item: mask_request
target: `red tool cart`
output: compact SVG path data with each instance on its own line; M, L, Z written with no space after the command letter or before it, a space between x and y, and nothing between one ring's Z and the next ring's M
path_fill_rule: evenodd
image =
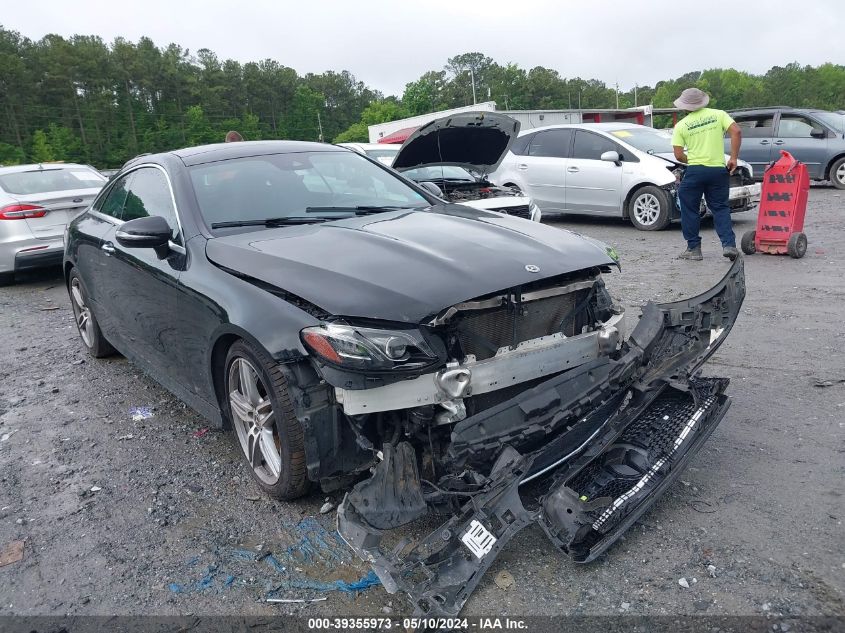
M744 232L741 241L741 248L744 253L750 255L758 252L772 254L788 254L795 259L803 257L807 249L807 238L803 232L803 228L809 189L809 179L806 166L786 151L782 150L780 159L768 166L764 174L756 230Z

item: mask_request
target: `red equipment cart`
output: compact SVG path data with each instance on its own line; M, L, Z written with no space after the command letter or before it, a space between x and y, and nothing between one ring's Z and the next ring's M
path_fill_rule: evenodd
M756 231L748 231L743 234L741 241L741 250L749 255L759 252L771 254L788 254L795 259L803 257L807 249L807 238L803 232L803 228L809 189L809 179L806 165L798 161L788 151L781 150L781 157L766 168L764 175Z

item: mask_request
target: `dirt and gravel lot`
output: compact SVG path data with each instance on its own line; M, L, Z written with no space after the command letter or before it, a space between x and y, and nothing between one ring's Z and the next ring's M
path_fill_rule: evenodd
M105 360L89 359L81 347L58 270L24 276L15 287L0 288L0 549L12 541L25 540L24 560L0 567L0 614L255 614L304 613L310 615L407 613L404 598L369 585L368 567L354 558L334 535L334 513L319 514L327 495L316 494L298 503L275 503L259 493L229 436L214 429L121 357ZM731 377L732 409L680 481L616 546L594 563L579 567L552 547L538 527L525 530L507 547L464 610L469 615L588 614L721 614L845 615L845 490L843 486L845 422L845 253L842 243L845 195L830 187L812 187L807 217L808 253L803 260L757 255L746 259L748 295L733 333L706 367L705 373ZM709 224L704 227L704 262L681 262L673 258L683 247L679 226L654 234L639 233L620 221L563 218L549 223L591 235L615 245L622 258L623 272L608 275L608 287L628 306L629 329L645 299L672 300L697 293L714 284L728 267ZM308 606L267 604L266 596L328 598ZM754 227L755 215L734 215L737 234ZM503 590L493 580L502 569L514 576L514 585ZM131 416L135 407L148 407L153 417Z

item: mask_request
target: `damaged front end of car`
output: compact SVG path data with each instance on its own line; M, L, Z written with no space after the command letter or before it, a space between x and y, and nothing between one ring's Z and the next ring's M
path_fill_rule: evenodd
M424 370L372 388L334 388L338 405L357 428L357 443L375 454L372 476L354 486L337 509L338 532L354 551L371 565L388 592L406 592L417 615L457 615L499 552L517 532L533 523L538 523L553 543L577 562L589 562L606 550L672 483L727 412L731 400L724 394L729 379L700 377L699 368L729 334L745 295L743 260L739 257L716 287L692 299L664 304L648 303L628 339L623 341L623 312L611 302L597 270L584 271L551 287L533 287L449 307L426 324L422 337L441 339L444 348L423 350L430 355L462 358L430 373ZM410 524L434 512L451 517L425 537L392 542L390 530ZM412 353L411 347L394 342L394 352Z

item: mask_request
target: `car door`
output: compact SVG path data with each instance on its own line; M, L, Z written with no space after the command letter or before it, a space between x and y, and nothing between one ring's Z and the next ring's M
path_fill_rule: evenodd
M529 188L526 192L543 211L566 211L566 167L572 139L572 129L546 129L533 135L524 155L516 157L515 168Z
M777 130L772 144L773 150L772 161L780 157L779 150L786 150L797 159L806 165L811 179L822 179L828 155L828 131L821 123L810 117L802 114L781 112L777 126Z
M566 202L567 212L582 214L620 215L622 206L622 167L613 162L600 160L601 155L608 151L616 151L623 157L626 152L619 144L600 134L578 128L575 133L572 151L566 169Z
M110 247L104 245L113 241L115 226L119 224L127 194L130 175L123 175L110 184L94 202L91 208L80 217L74 228L77 233L76 265L88 296L92 310L105 337L111 341L116 341L119 331L113 310L114 308L108 296L110 283L106 272L109 267Z
M733 115L734 120L740 128L742 133L742 141L739 157L751 165L755 176L762 178L763 171L772 159L772 144L774 140L774 125L775 113L768 113L748 115ZM725 153L730 153L731 145L730 137L725 138Z
M127 248L118 242L113 232L108 235L102 246L107 256L104 272L107 300L122 343L122 351L147 368L155 371L161 382L167 386L177 374L180 350L176 315L180 273L184 268L184 250L181 246L181 236L169 181L162 167L144 166L131 172L127 193L120 218L122 222L149 216L160 216L166 219L173 232L172 242L176 244L179 252L173 250L161 260L151 248Z

